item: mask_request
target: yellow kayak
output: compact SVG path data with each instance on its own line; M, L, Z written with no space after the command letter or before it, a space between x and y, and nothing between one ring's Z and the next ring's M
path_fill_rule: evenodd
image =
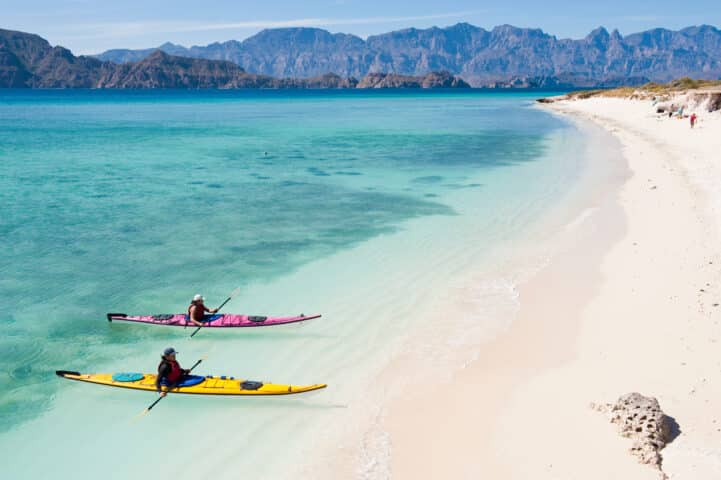
M210 395L284 395L308 392L325 388L326 384L303 385L303 386L257 382L224 376L207 376L187 375L179 385L170 390L171 393ZM67 379L115 387L149 391L156 391L156 374L133 373L99 374L82 374L76 371L56 371L56 375Z

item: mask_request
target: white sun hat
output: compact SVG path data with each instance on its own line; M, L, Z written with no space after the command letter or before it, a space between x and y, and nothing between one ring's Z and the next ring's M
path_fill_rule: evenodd
M200 301L204 301L204 297L202 295L198 294L197 294L193 297L193 301L195 302Z

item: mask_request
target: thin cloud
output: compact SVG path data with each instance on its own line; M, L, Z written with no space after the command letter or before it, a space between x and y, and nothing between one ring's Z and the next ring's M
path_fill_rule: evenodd
M133 36L149 32L158 33L173 33L196 32L226 30L241 30L271 28L300 27L320 27L368 25L458 18L480 13L480 11L464 11L412 16L349 18L312 18L281 20L259 20L219 23L197 22L169 22L165 21L151 22L113 22L98 24L77 24L69 27L77 35L69 35L75 38L115 38Z

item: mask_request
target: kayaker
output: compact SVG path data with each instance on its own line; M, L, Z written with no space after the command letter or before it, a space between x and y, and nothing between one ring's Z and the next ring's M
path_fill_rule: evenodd
M186 369L182 369L176 359L176 355L178 352L172 347L170 347L165 349L161 357L161 361L158 367L158 374L156 380L156 388L161 397L167 396L167 391L175 387L182 380L185 375L189 374L190 370ZM164 385L166 387L166 391L161 390Z
M205 313L206 312L213 314L219 310L217 309L211 309L207 308L204 304L204 298L201 294L196 294L193 298L192 302L188 308L188 317L190 321L194 324L199 327L203 325L202 321Z

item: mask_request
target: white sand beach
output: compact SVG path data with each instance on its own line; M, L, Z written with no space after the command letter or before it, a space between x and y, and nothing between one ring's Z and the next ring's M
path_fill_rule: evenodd
M371 478L616 479L704 479L721 478L721 245L718 241L721 222L721 113L698 111L699 123L691 130L688 120L656 115L650 101L595 98L553 103L550 108L581 123L591 121L610 131L620 140L630 174L598 196L585 214L558 236L560 247L547 266L519 286L520 311L508 331L479 347L478 358L447 378L426 378L416 369L411 380L407 379L412 364L397 360L389 377L406 383L378 415L376 429L382 431L390 464L382 471L364 475ZM621 437L605 415L591 408L592 403L611 403L630 391L657 398L664 412L676 421L681 432L661 452L663 473L640 463L628 451L632 441Z

